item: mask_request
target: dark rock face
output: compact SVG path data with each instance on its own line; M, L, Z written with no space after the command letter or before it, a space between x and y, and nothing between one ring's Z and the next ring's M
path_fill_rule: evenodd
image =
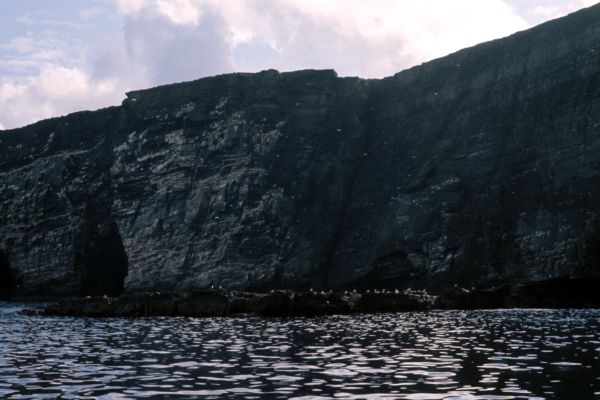
M196 290L213 283L236 289L380 287L422 287L441 289L455 285L480 287L565 276L592 275L600 273L600 54L599 5L527 31L461 51L379 81L337 77L333 71L263 72L256 74L232 74L129 93L122 106L93 112L83 112L0 133L0 249L5 253L18 295L120 294L149 290Z

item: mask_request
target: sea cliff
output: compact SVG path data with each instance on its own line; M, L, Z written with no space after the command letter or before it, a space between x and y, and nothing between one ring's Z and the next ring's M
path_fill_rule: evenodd
M195 291L213 284L236 290L383 288L423 288L441 290L457 286L479 288L560 277L597 275L600 269L600 8L595 6L509 37L475 46L380 80L338 77L333 70L280 73L272 70L251 74L229 74L128 93L121 106L90 112L81 112L0 133L0 297L21 296L115 295L145 291Z

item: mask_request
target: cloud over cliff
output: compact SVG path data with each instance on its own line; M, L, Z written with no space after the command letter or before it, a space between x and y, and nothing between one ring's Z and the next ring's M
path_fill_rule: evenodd
M434 0L424 1L402 0L222 0L115 0L111 3L70 3L66 0L58 0L35 11L24 11L13 4L14 21L7 39L0 42L0 123L9 128L82 109L93 109L119 103L127 90L235 71L255 71L272 68L286 71L307 68L334 68L342 76L381 77L477 43L507 35L541 21L559 16L596 1L574 0L566 2L547 0L527 5L520 0Z

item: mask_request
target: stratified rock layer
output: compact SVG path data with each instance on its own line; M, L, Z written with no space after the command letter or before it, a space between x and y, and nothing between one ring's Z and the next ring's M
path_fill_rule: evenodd
M0 250L7 261L0 264L0 276L10 277L0 291L20 295L114 294L151 290L195 290L214 283L231 289L373 287L421 287L484 286L565 276L597 274L600 270L600 77L600 5L565 18L416 67L380 81L337 77L334 71L264 72L253 74L232 74L129 93L123 105L94 112L83 112L0 133Z

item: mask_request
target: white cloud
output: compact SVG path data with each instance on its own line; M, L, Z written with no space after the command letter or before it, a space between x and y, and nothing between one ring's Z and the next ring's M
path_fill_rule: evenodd
M32 61L45 61L60 57L64 57L65 55L62 51L57 49L59 42L53 38L47 37L43 39L28 33L27 35L16 37L1 46L0 49L14 53L13 57L23 56ZM4 59L9 58L5 56Z
M200 17L200 9L194 5L191 0L157 0L157 7L159 12L169 17L175 24L188 24L197 25Z
M184 28L201 36L209 35L220 44L211 46L219 49L219 63L225 72L240 66L234 63L236 47L243 44L268 46L273 50L266 59L241 63L252 70L275 68L286 70L306 68L334 68L342 75L356 75L366 77L380 77L392 74L402 69L480 42L504 36L529 26L502 0L468 0L415 2L411 0L374 0L367 2L360 0L244 0L178 0L174 2L159 0L143 2L118 0L127 18L134 20L138 29L148 32L161 16L171 23L171 33ZM128 43L135 53L145 45L132 36L133 40ZM209 54L200 46L193 46L185 52L189 55L200 53ZM160 52L145 52L150 58L161 57ZM203 65L195 65L196 70L203 70Z
M144 4L144 0L116 0L116 1L119 11L125 14L134 14L138 12L143 8Z
M67 68L59 66L45 66L38 75L31 77L20 83L4 82L0 84L0 118L3 124L14 127L42 119L61 115L81 109L95 109L114 104L122 99L122 88L123 82L112 80L94 81L82 70L75 68Z
M349 73L369 77L379 77L391 74L409 66L438 57L474 44L506 35L528 27L527 23L519 17L502 1L457 0L450 2L443 0L423 2L389 0L365 2L358 0L346 1L340 0L330 1L331 8L321 8L316 0L296 0L292 2L302 16L307 16L313 19L317 25L331 27L331 35L337 46L337 50L345 53L344 63L336 67ZM370 55L368 62L361 63L355 68L348 67L353 65L351 59L360 60L362 54ZM316 45L323 47L323 52L327 52L327 43L320 43L315 40ZM353 49L354 42L360 44L361 48ZM329 60L335 65L335 60Z
M0 119L6 128L18 126L40 119L83 109L91 109L119 103L127 90L186 80L233 71L256 71L269 68L288 70L308 68L335 68L341 76L383 77L420 63L481 42L504 36L529 27L532 22L539 22L597 3L599 0L551 0L533 3L522 0L273 0L113 0L115 16L122 30L103 31L102 39L92 43L61 31L62 17L54 11L43 15L49 20L38 33L35 24L26 26L26 31L9 41L0 43ZM77 15L87 24L97 23L104 10L85 5ZM92 29L79 27L81 20L71 23L72 29ZM31 24L33 19L25 15L22 23ZM53 37L52 32L63 32Z
M540 5L536 6L533 10L533 14L542 19L542 20L546 20L558 18L564 16L581 8L581 4L577 2L562 4L544 5Z

